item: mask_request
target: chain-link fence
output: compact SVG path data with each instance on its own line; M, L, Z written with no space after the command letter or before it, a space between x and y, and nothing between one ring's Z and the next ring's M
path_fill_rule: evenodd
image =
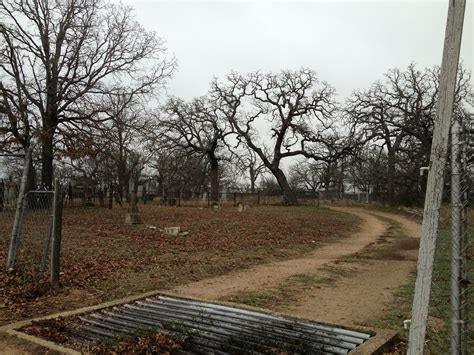
M451 146L449 191L451 196L451 216L442 222L439 235L437 239L428 312L428 318L426 324L426 336L424 348L428 353L470 354L474 348L474 341L469 313L472 312L469 307L472 272L469 263L473 256L470 241L474 236L470 230L468 222L470 199L469 192L471 183L470 148L473 131L470 127L470 122L454 122L451 131Z
M469 290L470 286L469 273L470 245L469 241L468 214L470 178L471 134L471 122L462 122L455 121L452 126L451 153L451 205L452 209L451 240L451 325L451 352L458 354L467 354L474 346L474 342L469 335Z
M54 249L57 254L59 248L53 248L52 243L60 244L61 224L61 205L59 184L56 182L54 191L40 190L29 190L31 173L31 148L25 156L11 155L4 154L0 170L2 174L2 179L0 185L0 220L2 249L0 256L8 272L15 272L22 275L25 281L39 280L48 269L55 269L55 278L57 279L59 260L59 255L54 255L54 264L50 260L53 256L50 251ZM19 158L17 162L21 172L21 178L10 171L4 162L7 161L11 162L12 157ZM50 270L52 276L54 270Z
M27 191L23 197L23 208L21 212L19 221L20 227L18 235L18 239L15 245L12 257L12 265L9 267L14 267L19 270L32 276L38 276L49 268L49 253L52 236L53 220L53 205L54 191Z

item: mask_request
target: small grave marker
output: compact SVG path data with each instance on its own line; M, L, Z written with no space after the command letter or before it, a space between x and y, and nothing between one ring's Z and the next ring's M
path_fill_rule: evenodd
M165 234L172 236L176 236L180 235L181 229L180 227L167 227L163 230Z
M125 218L125 223L128 224L140 224L142 223L137 204L136 195L133 191L130 197L130 206Z

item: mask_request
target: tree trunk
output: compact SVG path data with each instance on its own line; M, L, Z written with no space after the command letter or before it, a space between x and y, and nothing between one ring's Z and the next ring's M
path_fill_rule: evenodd
M344 192L345 194L344 185L344 162L342 162L340 170L339 179L338 186L339 184L339 198L342 199L344 198Z
M271 170L277 180L278 183L283 193L285 206L286 205L294 205L298 204L298 202L297 197L295 193L291 188L283 171L279 168L274 168Z
M218 201L219 186L219 182L218 159L213 155L209 155L210 169L210 173L211 195L210 197L211 201L216 202Z
M42 155L41 159L42 163L42 168L41 181L44 187L51 191L53 182L53 161L54 157L53 150L53 134L49 132L45 132L42 141Z
M125 176L124 185L124 191L123 193L128 204L129 202L130 204L130 180L131 180L129 175L127 175Z
M33 164L33 159L31 159L29 164L29 168L25 192L32 191L30 190L35 190L36 186L36 173L35 168Z
M388 166L387 187L387 201L390 206L393 206L395 203L394 198L394 194L395 186L394 188L395 164L395 155L394 153L389 151L388 156Z
M120 198L120 202L121 201L123 200L124 186L124 177L122 172L120 168L117 175L118 181L118 185L116 189Z
M251 185L250 184L251 192L252 193L256 192L255 191L255 183L256 179L255 175L255 171L252 166L251 168L250 166L249 171L250 175L250 179Z

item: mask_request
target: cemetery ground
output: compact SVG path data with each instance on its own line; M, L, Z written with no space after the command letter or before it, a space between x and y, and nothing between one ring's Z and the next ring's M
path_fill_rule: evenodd
M395 211L378 207L304 207L259 206L240 213L232 206L216 212L205 208L167 207L150 204L139 206L144 224L132 226L123 224L126 209L65 208L63 232L61 289L51 290L41 284L32 284L28 278L2 273L0 281L0 324L5 325L19 320L77 308L152 290L170 291L185 296L194 296L210 300L231 301L322 321L350 325L358 325L397 330L404 338L403 321L410 317L420 226L418 222ZM432 350L446 345L447 295L449 291L449 267L448 226L444 226L440 239L443 245L437 258L431 325L430 338ZM7 348L28 352L40 350L36 347L6 336L0 336L0 341ZM188 234L166 237L159 228L179 226ZM6 245L3 246L0 262L4 262Z

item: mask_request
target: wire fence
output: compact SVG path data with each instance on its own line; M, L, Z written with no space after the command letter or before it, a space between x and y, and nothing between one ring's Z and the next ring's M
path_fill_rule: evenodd
M20 220L20 225L19 240L16 244L13 256L14 260L15 268L34 278L40 278L45 271L49 269L49 253L52 236L53 220L53 205L54 191L28 191L24 197L24 205Z
M471 169L470 162L472 145L470 141L474 131L469 128L470 122L459 124L455 122L451 131L451 179L449 185L449 191L451 195L451 223L442 225L441 231L436 242L435 259L429 304L426 328L425 350L429 353L471 354L474 347L474 341L471 322L472 312L470 308L471 282L473 275L470 265L473 256L471 242L474 238L474 233L470 230L468 220L470 213L470 201Z
M141 204L152 203L159 204L163 206L190 207L210 207L216 203L221 206L236 206L240 203L256 206L257 205L275 205L282 204L284 200L283 192L277 191L257 191L253 192L222 190L217 193L211 193L207 191L179 190L169 190L158 193L155 191L149 191L143 194L143 190L138 192L137 199ZM106 208L123 207L128 201L127 196L120 196L114 188L103 189L99 188L88 187L79 189L75 188L66 193L64 204L65 207L102 207ZM308 191L297 191L296 194L300 204L315 205L319 204L320 196L320 192ZM365 200L358 195L345 194L344 198L356 201Z
M28 190L30 172L31 150L17 163L21 174L21 180L18 174L8 174L8 168L5 163L5 159L1 160L0 169L3 175L0 185L0 234L2 249L0 253L0 258L8 272L14 272L26 282L31 281L39 281L48 270L53 266L50 259L51 255L50 251L55 229L54 224L56 224L56 232L60 231L58 227L58 218L54 219L58 209L59 188L54 191L40 190Z
M17 200L19 188L19 181L14 179L13 177L4 176L0 179L0 246L1 244L0 253L0 260L2 265L6 265L7 255L8 253L12 230L15 218ZM0 166L5 166L5 159L2 157Z
M204 192L198 193L191 191L170 191L162 196L153 199L154 202L157 202L161 205L173 206L200 207L210 207L216 204L223 206L236 206L242 204L254 206L259 205L275 205L282 204L284 200L284 194L279 191L275 192L261 191L252 192L232 191L221 191L217 193L212 193ZM300 204L315 205L319 205L319 193L310 191L298 191L296 194Z

